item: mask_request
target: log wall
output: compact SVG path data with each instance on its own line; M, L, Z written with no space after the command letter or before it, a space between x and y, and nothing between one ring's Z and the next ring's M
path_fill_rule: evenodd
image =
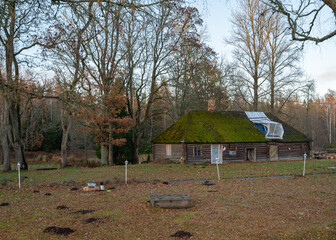
M166 144L152 144L154 156L153 160L154 162L163 163L169 163L180 162L181 157L185 157L183 146L183 144L171 144L171 154L169 157L166 153Z
M243 162L247 161L247 150L250 149L254 151L254 156L256 157L255 161L261 162L262 161L267 161L268 157L268 149L266 143L232 143L230 144L223 144L223 146L227 148L226 149L223 153L223 162ZM230 155L230 152L236 152L236 155Z
M303 158L304 153L306 153L308 159L310 156L310 144L306 142L304 143L279 143L278 146L278 152L279 160L302 160Z
M211 162L211 144L187 144L186 151L187 152L186 163L200 163ZM194 146L201 146L201 156L194 156L193 150Z
M278 146L278 160L303 160L303 153L307 153L307 158L310 158L310 142L296 143L267 142L269 143L241 143L221 144L221 149L226 148L222 153L223 163L228 162L243 162L247 161L249 149L253 151L256 159L249 160L259 162L270 161L270 157L269 153L271 144L272 145ZM192 163L196 164L200 163L211 162L211 144L171 144L171 156L166 156L166 144L153 144L154 162L163 163L167 163L180 162L181 157L185 158L185 163ZM201 146L201 156L194 156L193 150L195 146ZM235 152L235 155L231 154Z

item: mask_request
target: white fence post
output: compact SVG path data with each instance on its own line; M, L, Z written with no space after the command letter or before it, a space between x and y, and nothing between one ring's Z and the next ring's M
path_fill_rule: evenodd
M21 188L21 184L20 171L20 167L21 165L19 161L17 164L18 171L18 175L19 189Z
M303 172L303 176L305 176L305 172L306 162L307 155L308 154L304 153L304 163Z
M128 162L126 159L125 164L125 184L127 184L127 168Z

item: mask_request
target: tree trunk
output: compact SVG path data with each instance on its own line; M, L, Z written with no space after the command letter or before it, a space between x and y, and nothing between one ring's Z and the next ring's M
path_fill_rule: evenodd
M113 142L112 144L113 136L112 132L113 126L111 125L109 125L109 138L108 153L108 163L111 167L114 164L113 159Z
M275 88L274 90L275 86L275 78L273 70L272 71L270 82L271 94L271 112L273 113L275 112L274 108L275 102Z
M258 79L256 76L254 79L254 87L253 85L254 94L253 99L254 97L253 102L253 110L256 111L258 110L258 100L259 102L258 95Z
M10 17L9 30L8 39L6 43L6 68L7 84L14 87L7 98L7 102L9 111L9 124L8 124L11 136L11 143L14 149L17 162L21 164L21 169L25 170L29 168L25 160L24 155L21 134L21 122L20 116L19 101L16 94L19 81L18 63L15 59L14 52L15 23L16 18L15 11L15 1L13 1L8 5L8 9ZM15 67L15 83L13 77L13 62Z
M141 136L141 134L134 133L133 136L133 162L134 164L138 164L139 162L139 154L138 152L139 148L139 144Z
M330 103L330 109L327 109L330 111L329 116L329 143L331 146L332 142L332 106Z
M108 151L108 147L103 144L105 143L101 143L101 164L103 165L107 165L108 163L108 156L109 152Z
M0 164L1 166L4 162L4 158L3 155L2 145L0 145Z
M88 155L87 142L87 136L85 131L83 131L84 137L84 143L85 157L86 164L89 165Z
M3 101L3 111L1 117L2 128L1 131L1 142L2 148L0 149L2 153L2 157L4 166L3 167L3 171L9 171L11 170L10 155L10 149L8 141L8 106L6 101Z
M61 120L62 128L62 133L61 152L61 159L62 163L61 164L62 168L64 168L66 167L68 163L67 158L67 147L69 132L71 127L72 119L70 115L67 115L65 120L64 118L65 118L63 111L62 112ZM65 123L66 120L66 125Z
M26 161L24 156L22 140L21 135L21 124L19 110L19 106L10 100L9 107L9 111L11 130L11 137L12 135L11 141L15 154L16 161L21 164L21 169L26 170L28 169L28 165Z
M109 166L110 166L114 165L113 158L113 144L111 143L109 143L108 152L108 162Z
M333 124L334 128L334 143L336 143L336 114L335 109L333 114L334 116L334 126Z
M7 135L3 135L2 138L2 149L3 165L3 171L9 171L11 170L10 153L10 149L8 141Z

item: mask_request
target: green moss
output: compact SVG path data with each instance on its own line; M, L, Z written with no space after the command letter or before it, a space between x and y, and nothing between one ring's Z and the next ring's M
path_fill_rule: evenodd
M227 143L250 142L266 142L271 140L265 138L264 134L249 120L244 112L229 111L225 112L192 111L188 113L152 141L154 143L179 143L183 142L188 143ZM282 123L285 131L284 138L280 142L292 142L309 141L309 139L303 134L282 121L271 114L266 115L272 120Z
M159 143L179 143L182 141L183 141L186 128L187 128L189 119L191 115L191 112L187 113L189 114L184 115L181 119L176 122L165 131L161 134L155 138L154 138L152 142Z
M225 112L221 113L217 112L209 112L193 111L192 116L187 133L185 138L185 142L191 142L189 143L197 142L208 143L239 142L263 142L267 141L264 136L254 125L247 117L244 112Z
M267 141L264 136L247 117L244 112L218 112L198 111L194 111L188 113L175 123L168 129L153 140L153 143L178 143L182 142L191 143L203 143L244 142L263 142Z
M270 120L281 123L283 127L284 131L283 139L278 141L282 142L303 142L312 141L304 135L304 134L299 131L295 129L272 114L270 113L266 113L267 116Z

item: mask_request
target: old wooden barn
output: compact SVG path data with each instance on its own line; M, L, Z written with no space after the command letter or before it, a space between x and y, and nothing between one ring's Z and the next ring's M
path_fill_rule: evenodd
M311 140L302 133L285 123L271 114L265 114L261 112L243 112L231 111L221 112L199 111L192 111L184 116L165 131L152 140L153 154L153 161L163 163L175 162L196 163L202 163L206 162L213 163L217 161L220 163L229 162L245 162L247 161L256 162L286 160L298 160L303 159L304 152L310 157L310 144Z

